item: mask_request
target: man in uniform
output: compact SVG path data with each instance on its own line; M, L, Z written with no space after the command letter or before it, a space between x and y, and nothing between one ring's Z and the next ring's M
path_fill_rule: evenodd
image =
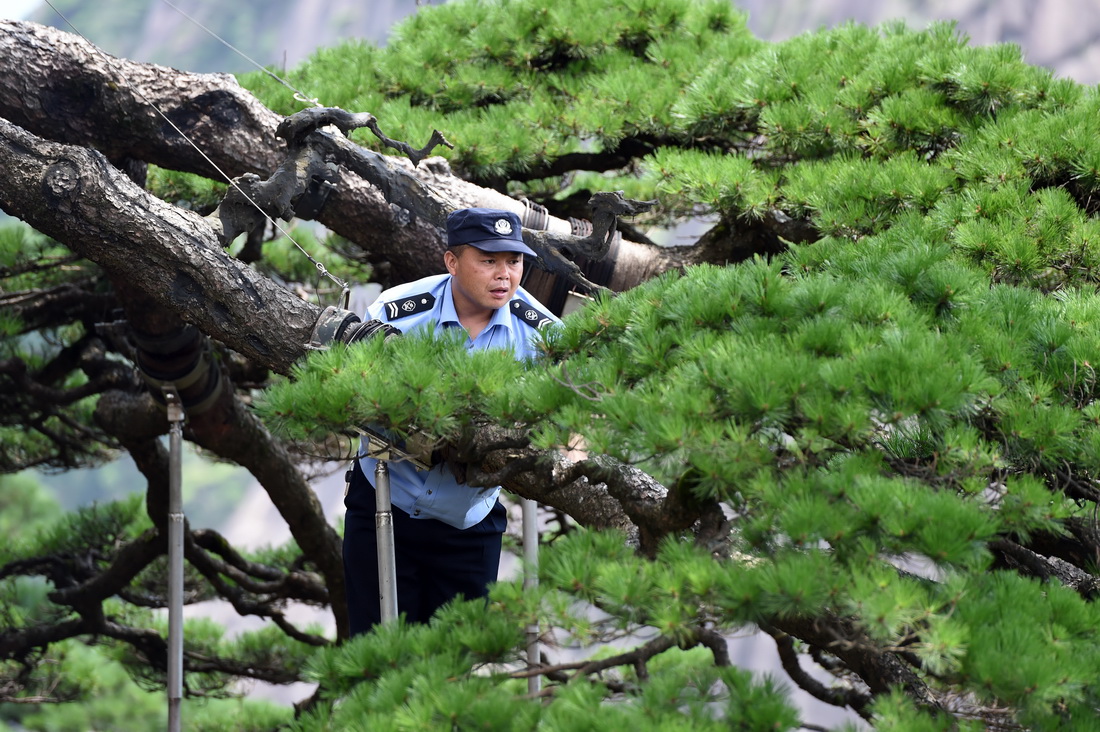
M430 326L465 329L467 350L495 348L511 349L518 361L536 356L535 335L539 328L561 321L519 286L525 256L538 256L523 242L519 217L508 211L472 207L453 212L447 219L447 251L443 254L447 274L432 276L384 291L367 310L365 320L377 319L409 334ZM469 599L487 596L487 586L497 578L503 533L507 525L505 509L498 500L499 488L486 489L467 486L448 463L438 463L429 470L419 470L407 460L389 463L396 565L398 609L411 622L425 623L439 607L459 595ZM367 631L380 621L380 612L375 521L374 460L361 453L351 471L347 496L343 557L352 636Z

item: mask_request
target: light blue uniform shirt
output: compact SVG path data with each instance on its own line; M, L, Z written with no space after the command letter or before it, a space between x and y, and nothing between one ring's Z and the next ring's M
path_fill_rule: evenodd
M393 461L389 463L391 502L414 518L434 518L460 529L468 528L483 520L496 502L501 487L477 488L457 483L447 464L438 464L429 471L419 471L408 461ZM376 319L392 324L406 334L422 330L434 322L440 328L462 327L455 309L451 288L451 275L445 274L425 278L386 290L367 309L364 320ZM488 325L474 339L466 338L466 350L480 350L494 348L511 349L519 361L538 355L535 345L538 327L561 321L522 288L518 288L511 302L495 311ZM376 461L363 455L359 460L363 471L373 485Z

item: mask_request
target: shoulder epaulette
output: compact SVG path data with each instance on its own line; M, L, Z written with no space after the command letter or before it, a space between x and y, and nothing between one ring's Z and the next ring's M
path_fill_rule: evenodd
M427 292L409 296L401 299L385 303L384 306L388 320L394 320L431 310L435 303L435 297Z
M510 302L510 308L513 315L519 318L526 324L534 328L539 329L553 322L553 320L522 300L516 299Z

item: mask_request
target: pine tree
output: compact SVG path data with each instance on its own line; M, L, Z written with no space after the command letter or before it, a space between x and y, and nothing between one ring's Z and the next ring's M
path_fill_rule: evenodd
M731 666L726 640L750 628L770 635L789 682L884 729L1093 729L1097 712L1096 509L1100 435L1093 361L1100 363L1096 286L1097 92L1025 64L1015 46L972 47L946 23L924 29L847 25L768 45L750 36L740 15L725 3L649 0L615 4L587 2L457 2L425 9L398 27L384 49L360 43L320 51L289 79L334 106L374 113L392 138L422 140L441 129L456 147L439 151L456 179L539 203L559 218L576 217L594 193L615 189L658 204L620 228L629 239L690 219L710 222L692 258L622 292L602 292L545 339L543 360L527 366L492 353L467 354L445 337L373 341L311 353L256 395L256 411L281 440L329 454L350 425L371 422L460 446L472 458L471 483L504 486L559 511L556 531L546 537L537 591L500 582L487 603L454 603L427 626L395 625L315 652L301 672L320 683L320 698L295 724L298 729L794 729L808 724L780 685ZM74 519L57 538L6 555L0 565L12 576L30 557L94 551L101 572L116 562L112 546L134 546L156 533L135 504ZM41 384L49 376L75 393L86 377L60 368L64 347L31 361L27 315L8 324L8 349ZM525 670L522 630L535 619L560 644L606 649L583 661ZM43 291L48 278L85 282L69 268L41 268L51 244L29 239L21 265L6 264L5 291ZM98 460L117 445L108 429L79 456L59 454L45 422L12 462ZM284 664L305 657L304 633L223 650L199 633L218 657L275 649ZM272 110L289 115L303 106L266 75L244 81ZM293 546L277 556L245 558L226 552L223 561L295 574L300 557ZM245 599L208 567L197 566L193 587ZM54 325L55 342L73 350L90 328L76 320ZM540 699L525 697L527 674L544 676ZM87 425L91 406L54 424ZM8 369L4 383L12 405L18 372ZM354 142L383 151L377 139L355 131ZM27 408L5 409L21 427ZM559 456L581 446L587 458Z

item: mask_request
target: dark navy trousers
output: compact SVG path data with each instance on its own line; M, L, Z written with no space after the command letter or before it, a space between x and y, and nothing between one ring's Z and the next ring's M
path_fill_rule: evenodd
M497 579L502 543L502 535L507 525L507 514L498 500L486 518L468 529L458 529L436 519L414 519L397 507L392 508L397 580L398 612L405 615L408 622L426 623L437 609L459 595L471 600L487 596L489 584ZM365 633L381 621L377 558L375 490L355 460L347 493L343 547L343 560L351 635Z

